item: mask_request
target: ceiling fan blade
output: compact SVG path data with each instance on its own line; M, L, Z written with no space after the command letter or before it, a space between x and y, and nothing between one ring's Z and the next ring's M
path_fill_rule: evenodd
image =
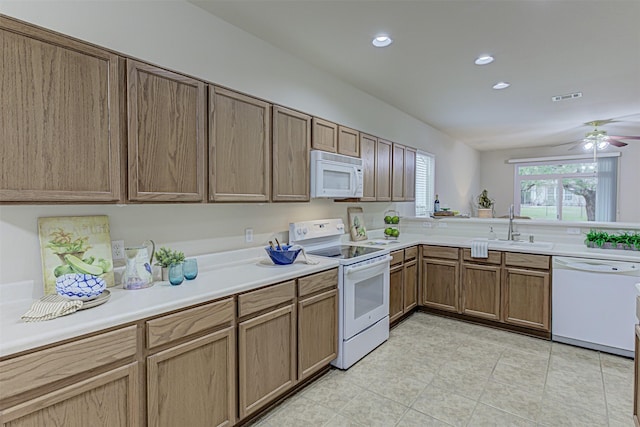
M623 140L627 139L628 140L640 140L640 136L617 136L611 135L610 134L609 139Z
M626 143L615 139L611 139L611 137L608 141L609 144L616 147L623 147L629 145Z

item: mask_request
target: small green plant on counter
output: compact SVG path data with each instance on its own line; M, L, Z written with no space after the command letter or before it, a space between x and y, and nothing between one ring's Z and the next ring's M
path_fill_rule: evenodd
M477 199L478 207L482 209L491 209L494 204L493 200L489 198L488 193L488 192L485 188L478 197Z
M610 244L612 248L619 248L620 245L622 249L631 249L640 250L640 233L637 232L633 233L625 232L621 234L609 234L609 233L592 229L586 235L585 243L588 246L594 246L599 248L603 248L607 242Z
M162 247L155 253L156 265L166 268L172 264L176 264L184 262L185 257L184 253L176 250L172 250L166 247Z

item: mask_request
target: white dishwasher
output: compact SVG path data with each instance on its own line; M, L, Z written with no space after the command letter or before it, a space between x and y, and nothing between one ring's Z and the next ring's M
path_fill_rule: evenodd
M552 340L629 357L634 357L636 312L635 307L637 291L634 286L640 276L640 263L553 256L552 295Z

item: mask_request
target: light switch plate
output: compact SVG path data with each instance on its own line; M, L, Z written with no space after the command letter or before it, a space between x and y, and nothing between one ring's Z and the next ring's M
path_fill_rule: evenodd
M245 241L246 243L250 243L253 242L253 229L251 228L246 228L245 231Z

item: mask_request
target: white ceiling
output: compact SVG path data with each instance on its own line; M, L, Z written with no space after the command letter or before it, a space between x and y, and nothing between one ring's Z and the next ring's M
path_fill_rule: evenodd
M640 135L640 0L412 0L219 0L207 1L189 0L220 18L322 69L479 150L558 144L578 140L590 129L582 124L592 120L620 118L602 127L612 135ZM389 34L395 42L387 49L375 49L370 42L380 32ZM477 56L487 53L496 57L495 63L480 67L472 63ZM553 103L551 96L582 91L582 98ZM493 90L491 85L503 79L513 85L502 91Z

